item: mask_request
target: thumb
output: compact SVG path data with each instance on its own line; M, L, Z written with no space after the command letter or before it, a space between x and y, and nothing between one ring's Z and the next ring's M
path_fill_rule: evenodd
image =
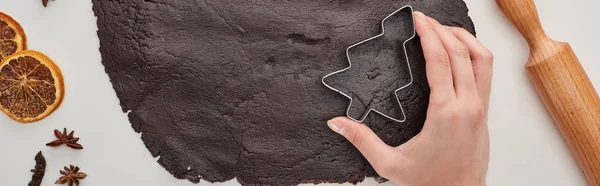
M383 157L391 154L392 147L384 143L370 128L365 125L361 123L356 122L346 117L339 117L332 119L327 122L328 126L335 132L343 136L352 143L373 166L380 164L376 161L384 161L388 158Z

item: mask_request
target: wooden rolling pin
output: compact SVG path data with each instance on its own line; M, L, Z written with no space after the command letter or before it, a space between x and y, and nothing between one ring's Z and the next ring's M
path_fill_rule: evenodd
M555 41L548 37L542 27L533 0L495 0L500 8L508 18L518 29L528 42L530 49L530 56L526 68L530 78L549 111L591 185L600 186L600 99L598 95L572 49L568 43Z

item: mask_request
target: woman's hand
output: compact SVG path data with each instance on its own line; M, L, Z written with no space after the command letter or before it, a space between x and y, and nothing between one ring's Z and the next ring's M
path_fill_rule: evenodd
M416 30L421 39L422 46L426 61L427 78L431 88L430 103L428 109L427 118L421 133L402 145L397 147L388 146L367 126L344 117L335 118L327 122L329 127L349 140L361 152L380 175L401 186L442 185L446 186L455 185L465 186L478 185L485 185L486 176L489 158L489 138L487 124L487 111L491 86L493 56L473 35L463 29L444 26L433 19L419 12L415 12L415 22Z

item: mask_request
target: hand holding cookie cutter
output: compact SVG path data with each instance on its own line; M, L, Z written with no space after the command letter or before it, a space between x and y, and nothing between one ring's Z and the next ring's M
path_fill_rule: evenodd
M400 101L397 95L398 91L399 91L411 85L414 80L407 53L406 47L406 43L411 40L416 36L416 32L414 22L413 8L409 5L403 6L405 7L400 8L389 15L382 20L381 24L382 32L379 34L350 46L346 50L346 55L349 65L349 66L341 70L328 74L322 78L322 82L326 87L339 93L348 98L350 101L346 111L346 116L351 119L358 122L363 122L372 110L373 111L387 118L396 122L405 122L407 117ZM406 60L410 77L410 82L394 91L394 96L396 100L400 107L403 117L402 119L393 118L375 109L371 108L364 114L362 118L358 119L354 118L350 116L350 111L353 99L351 96L325 83L325 79L331 76L345 71L351 68L352 64L349 53L350 49L362 44L383 36L385 33L385 29L384 24L390 17L405 9L409 9L411 13L410 14L410 18L413 26L412 30L412 34L410 38L406 39L403 43L403 50Z

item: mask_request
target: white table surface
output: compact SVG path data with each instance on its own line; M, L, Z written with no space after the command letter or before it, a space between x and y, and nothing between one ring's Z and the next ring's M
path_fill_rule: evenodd
M44 52L56 61L64 74L66 86L66 96L62 106L45 120L29 125L19 124L0 113L0 185L26 185L32 176L29 171L34 165L33 157L37 151L42 150L48 162L46 176L42 185L52 185L59 176L58 170L64 165L73 164L78 165L90 176L81 182L83 186L128 185L162 186L169 185L188 186L195 185L187 181L175 179L152 158L138 134L134 132L120 107L119 102L101 62L95 17L93 13L91 0L62 0L50 1L48 8L43 8L39 0L0 0L0 10L12 16L21 23L27 35L29 48ZM546 186L574 186L587 185L586 180L561 136L527 78L523 67L528 55L528 48L525 42L505 19L492 0L466 0L480 39L496 55L489 122L491 141L491 154L487 185L496 186L518 185L527 186L535 185ZM600 53L598 45L600 41L600 25L597 9L600 5L600 1L584 0L537 0L540 16L548 34L555 39L570 42L596 88L600 89ZM86 150L76 151L64 148L50 148L43 145L53 139L52 129L64 127L75 130ZM372 185L376 183L371 178L360 185ZM236 180L216 185L238 185ZM200 185L208 185L204 180Z

